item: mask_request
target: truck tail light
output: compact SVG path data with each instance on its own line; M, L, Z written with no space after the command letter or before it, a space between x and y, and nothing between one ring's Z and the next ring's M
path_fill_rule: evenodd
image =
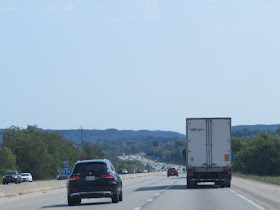
M111 174L104 174L100 176L102 177L100 178L107 179L113 179L115 177Z

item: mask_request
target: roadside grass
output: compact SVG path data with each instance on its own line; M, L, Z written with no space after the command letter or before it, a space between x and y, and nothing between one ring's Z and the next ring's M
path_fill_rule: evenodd
M242 178L255 180L260 181L267 183L275 184L280 185L280 176L264 176L252 175L244 174L236 172L234 172L233 175L234 176Z

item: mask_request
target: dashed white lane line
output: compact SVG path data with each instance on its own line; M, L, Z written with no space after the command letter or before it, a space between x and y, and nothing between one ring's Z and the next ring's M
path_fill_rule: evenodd
M265 210L265 208L251 200L242 195L238 193L232 189L229 189L229 190L240 197L248 202L252 205L259 209L260 210Z
M147 200L147 203L141 207L138 207L133 210L141 210L146 209L144 208L150 204L164 193L175 184L178 180L176 180L176 181L167 187L163 190L161 190L161 193L159 193L155 194L154 198L152 199Z

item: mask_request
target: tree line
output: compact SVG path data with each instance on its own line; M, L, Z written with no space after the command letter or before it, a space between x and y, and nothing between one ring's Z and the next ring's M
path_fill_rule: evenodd
M2 130L2 141L0 149L0 175L7 171L16 170L20 173L25 172L30 172L33 176L33 178L38 180L49 179L54 179L59 171L64 170L64 161L68 161L70 171L78 160L97 159L102 159L106 158L112 161L116 169L120 170L124 168L128 170L149 167L138 161L123 161L118 159L121 153L128 150L126 148L122 148L118 146L102 144L101 145L93 144L85 141L81 147L68 140L58 132L50 132L40 129L36 126L31 126L29 125L25 130L15 126Z
M64 161L69 161L69 168L71 169L77 160L100 158L104 158L104 154L102 150L99 146L86 143L80 148L64 138L61 134L42 131L35 126L27 126L27 129L21 129L15 126L11 126L11 127L2 131L2 142L0 150L0 174L2 174L6 171L11 170L17 170L20 172L29 172L33 175L34 179L51 179L56 177L59 170L64 170Z
M263 131L256 136L247 138L243 138L233 137L232 140L232 149L235 154L235 162L233 165L233 170L241 172L241 173L258 175L265 176L280 176L280 126L274 135L268 132Z

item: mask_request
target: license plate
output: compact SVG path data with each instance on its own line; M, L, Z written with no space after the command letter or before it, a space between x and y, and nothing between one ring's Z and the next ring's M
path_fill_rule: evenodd
M86 181L94 181L95 180L95 176L86 176Z

